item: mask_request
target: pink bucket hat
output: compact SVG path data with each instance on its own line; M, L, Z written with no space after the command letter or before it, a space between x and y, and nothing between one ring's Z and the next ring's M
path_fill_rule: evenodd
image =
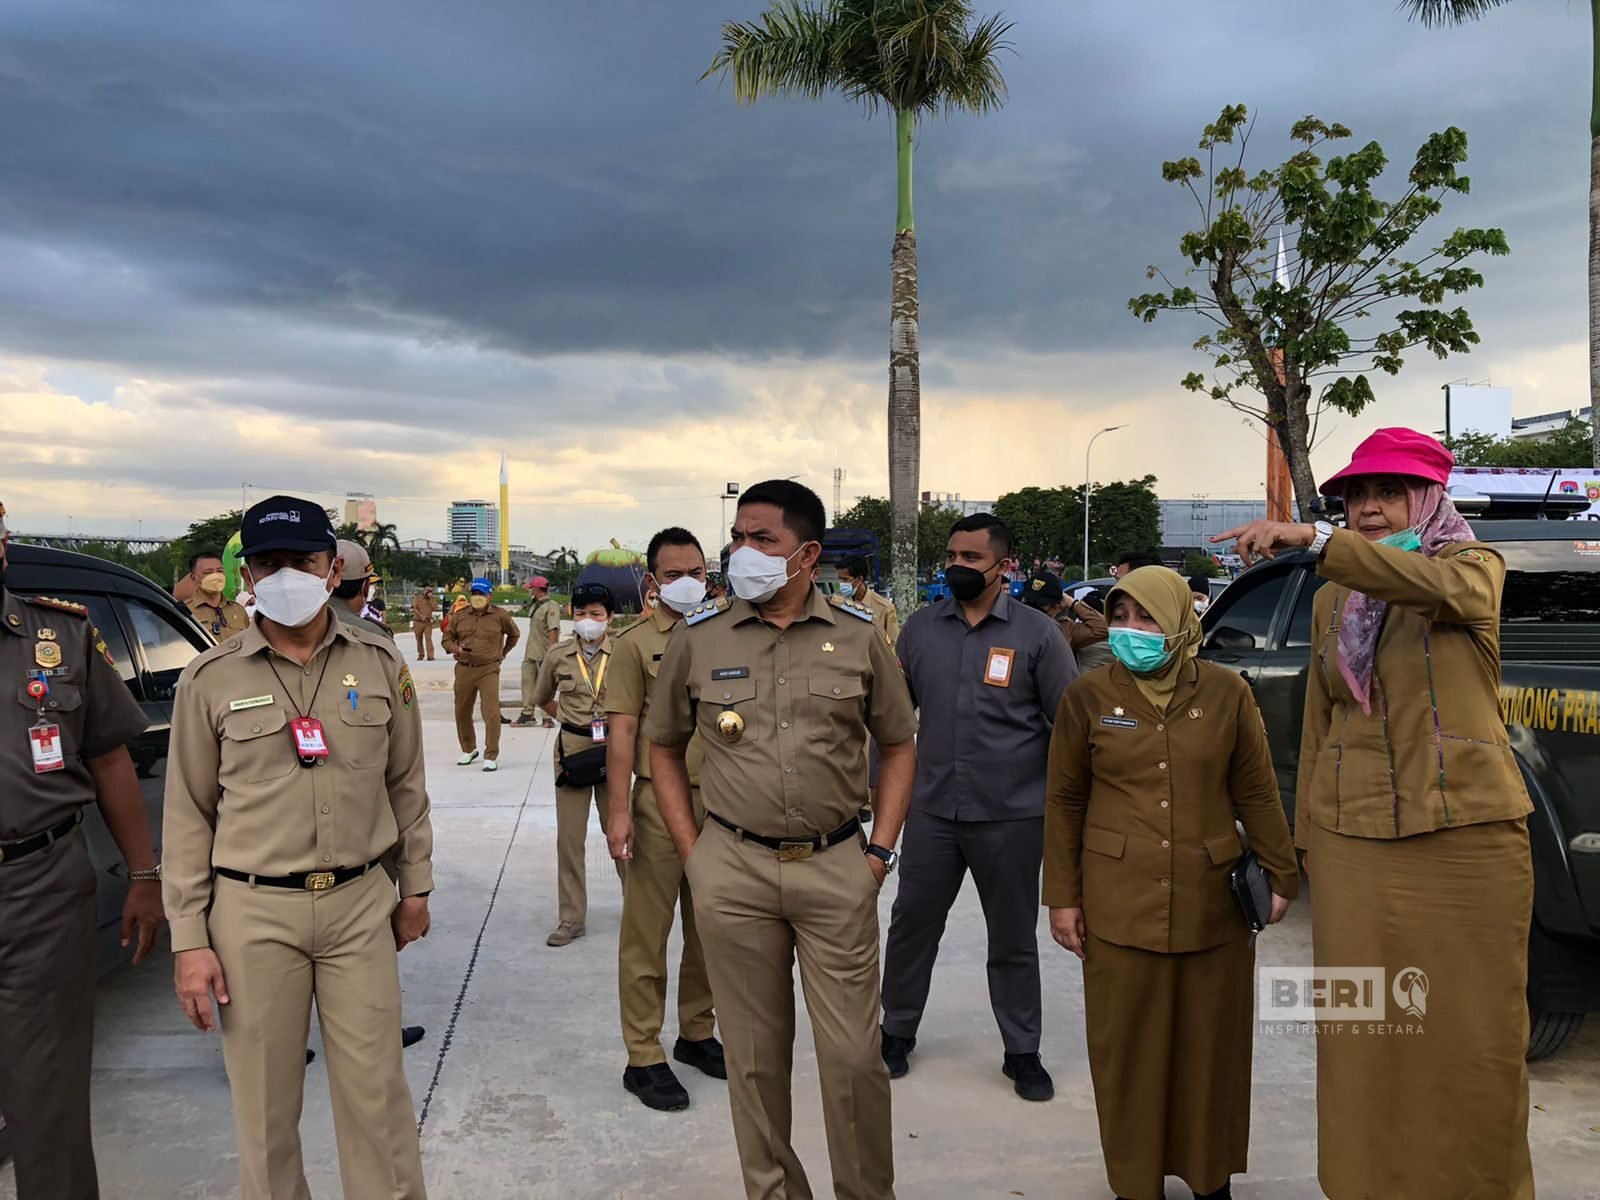
M1451 451L1434 438L1410 429L1395 427L1376 430L1356 448L1350 464L1321 485L1322 495L1341 497L1349 481L1357 476L1396 475L1446 485L1455 460Z

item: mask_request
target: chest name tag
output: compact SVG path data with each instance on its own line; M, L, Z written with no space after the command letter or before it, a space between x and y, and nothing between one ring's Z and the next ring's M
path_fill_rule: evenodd
M988 652L984 676L984 682L989 685L1002 688L1009 687L1014 659L1015 650L996 648Z
M322 722L318 719L306 717L292 718L290 724L298 754L303 761L324 759L330 756L326 742Z
M231 701L229 705L229 712L235 712L274 704L274 696L270 694L261 696Z
M1107 717L1103 716L1099 721L1102 726L1126 729L1137 729L1139 725L1138 720L1129 718Z
M749 667L732 667L715 669L711 673L712 681L722 681L734 679L743 679L749 677Z
M596 717L591 722L591 738L594 743L604 743L607 739L608 724L606 717Z
M58 725L41 723L29 728L29 739L35 773L46 773L64 769L64 753L60 736L60 731Z

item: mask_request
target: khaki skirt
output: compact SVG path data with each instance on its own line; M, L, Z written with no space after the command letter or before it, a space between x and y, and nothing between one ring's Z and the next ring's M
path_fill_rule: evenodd
M1525 1200L1535 1195L1527 1134L1529 1094L1525 1055L1529 1032L1526 989L1533 878L1526 820L1520 819L1451 828L1394 840L1347 837L1313 825L1307 869L1311 883L1314 957L1318 967L1382 967L1387 1015L1383 1022L1324 1022L1317 1027L1319 1179L1329 1200Z

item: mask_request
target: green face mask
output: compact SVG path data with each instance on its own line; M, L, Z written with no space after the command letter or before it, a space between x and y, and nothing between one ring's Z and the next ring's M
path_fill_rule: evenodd
M1407 552L1414 552L1420 550L1422 545L1420 537L1414 528L1409 528L1381 539L1381 544L1392 546Z

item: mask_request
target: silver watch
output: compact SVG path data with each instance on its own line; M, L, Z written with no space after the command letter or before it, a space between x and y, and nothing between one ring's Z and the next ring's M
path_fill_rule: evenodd
M886 874L893 872L898 860L898 854L890 849L869 843L864 850L864 854L877 858L885 864Z
M154 867L146 870L128 870L128 879L132 882L160 882L163 877L161 864L158 862Z
M1320 556L1334 533L1334 528L1328 521L1317 521L1314 526L1316 536L1308 549L1313 556Z

